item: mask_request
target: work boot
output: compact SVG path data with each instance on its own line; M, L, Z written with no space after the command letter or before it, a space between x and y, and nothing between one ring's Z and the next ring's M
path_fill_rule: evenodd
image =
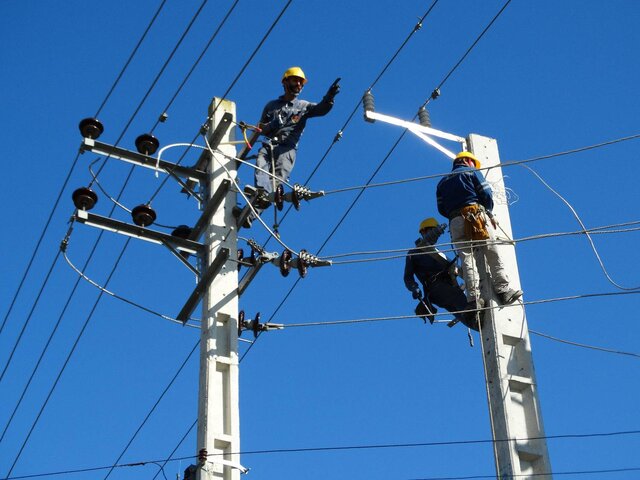
M521 297L523 294L523 290L516 290L510 289L506 291L498 294L499 300L502 305L506 305L511 304Z

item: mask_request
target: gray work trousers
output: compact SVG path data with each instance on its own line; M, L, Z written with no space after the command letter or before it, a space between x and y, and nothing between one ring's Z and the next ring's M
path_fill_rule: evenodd
M450 220L450 229L451 239L455 249L461 260L466 291L467 300L471 302L480 297L478 265L478 259L484 258L485 263L489 270L494 291L498 294L503 293L509 290L509 281L499 254L497 245L495 245L496 233L489 219L485 218L490 239L471 242L465 237L464 220L462 216L457 216Z
M295 162L297 150L291 146L285 145L277 145L271 146L264 144L258 153L256 161L256 166L273 174L278 178L275 179L263 171L255 169L255 187L261 187L269 193L274 192L274 187L285 181L288 181L290 174L293 169ZM271 156L271 149L273 153L273 163Z

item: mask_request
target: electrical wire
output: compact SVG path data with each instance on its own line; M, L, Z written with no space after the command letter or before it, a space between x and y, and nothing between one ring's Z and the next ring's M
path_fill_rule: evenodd
M589 470L559 471L553 471L545 473L529 473L525 474L503 475L501 478L505 479L514 478L548 477L566 475L584 475L608 473L620 473L640 471L640 467L628 467L624 468ZM423 477L411 479L412 480L469 480L492 479L496 478L495 474L489 475L456 476L438 477Z
M215 454L210 452L206 457L214 457L224 455L265 455L297 453L305 453L337 451L383 449L398 448L408 448L486 444L493 443L521 442L525 441L600 438L635 435L640 434L640 430L627 430L625 431L601 432L578 434L559 434L524 438L519 437L500 439L483 439L440 441L396 443L352 445L294 448L267 449ZM18 480L30 478L87 472L110 469L111 465L78 469L44 473L38 473L24 476L8 477L3 480ZM172 462L193 459L197 458L192 455L171 459L144 461L115 465L116 468L144 466L151 463ZM627 469L619 470L640 470L640 467L631 467ZM189 430L193 429L194 423Z
M184 326L194 328L200 328L199 325L185 323L170 316L158 312L112 292L108 290L87 276L84 272L77 268L69 258L66 251L66 245L62 253L66 262L80 277L99 290L104 293L139 309L168 321ZM188 320L194 320L193 318Z
M186 36L197 19L208 0L203 0L199 7L191 19L186 28L183 32L180 38L167 58L141 100L114 145L118 145L140 110L159 80L167 67ZM96 175L99 175L106 165L111 156L108 155L98 170ZM91 182L88 187L91 187Z
M197 424L197 418L187 430L180 440L176 446L172 451L167 459L163 460L161 467L162 468L170 461L176 461L182 459L176 459L172 460L172 458L175 453L193 429ZM160 472L159 470L151 480L155 480ZM187 458L192 458L191 456Z
M491 27L506 8L510 4L511 0L507 0L503 6L493 18L481 33L463 55L460 59L454 66L445 76L438 86L436 88L433 93L438 92L438 96L440 91L440 90L447 81L462 63L475 47L481 39ZM423 107L427 105L431 99L434 99L434 94L423 103Z
M172 97L162 112L167 113L171 106L202 59L222 28L225 24L239 2L239 0L235 0L218 26L210 38L198 57ZM161 116L160 115L151 129L150 132L152 134L160 121Z
M558 342L578 347L600 351L608 353L630 356L640 358L640 354L611 349L607 348L584 344L570 341L539 332L531 330L529 330L529 333L552 340Z
M640 285L633 287L625 287L619 284L612 279L607 270L591 237L586 227L578 214L571 204L559 193L554 189L536 172L530 167L526 165L521 166L534 174L534 176L540 180L540 182L559 198L569 209L576 219L579 224L583 229L592 249L603 272L608 281L617 288L627 291L640 289Z
M293 0L288 0L261 40L258 44L230 85L222 96L221 101L216 104L204 123L205 126L214 116L222 100L226 98L260 49L267 39L286 11L289 7ZM164 185L169 177L165 177L150 198L149 202L153 201ZM175 164L179 165L185 157L189 150L188 148ZM201 132L198 132L190 143L194 145Z
M30 428L28 433L19 450L7 474L9 478L12 472L20 458L32 434L58 383L70 360L97 307L100 300L104 292L101 291L96 300L80 331L75 340L72 347L65 360L36 417ZM122 258L131 239L128 237L105 283L106 288Z
M158 398L126 445L105 476L104 480L108 478L116 467L135 439L144 426L175 381L186 365L200 344L200 339L199 337L195 344L189 353L173 376ZM164 472L164 465L154 462L160 466L160 471Z

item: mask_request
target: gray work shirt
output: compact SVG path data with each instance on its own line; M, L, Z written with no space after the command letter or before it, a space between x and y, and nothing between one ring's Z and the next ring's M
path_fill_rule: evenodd
M264 107L260 122L263 126L263 134L273 139L274 143L281 144L296 148L306 125L306 121L310 118L326 115L331 109L333 105L333 101L328 101L324 98L320 103L314 103L304 100L296 98L290 101L285 100L284 95L276 99L271 101Z

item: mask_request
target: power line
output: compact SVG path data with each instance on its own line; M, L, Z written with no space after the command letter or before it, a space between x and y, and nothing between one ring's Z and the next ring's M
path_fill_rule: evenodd
M583 475L609 473L622 473L627 472L640 471L640 467L628 467L624 468L591 470L558 471L543 473L533 473L509 475L503 475L502 478L517 478L526 477L526 478L543 476L545 477L565 475ZM412 479L410 480L459 480L492 479L496 478L495 474L489 475L458 476L436 477L423 477Z
M271 33L289 7L293 0L288 0L287 2L280 12L256 47L230 85L220 99L225 99L242 75ZM149 202L153 201L168 179L170 177L166 176L150 198ZM204 123L205 125L214 116L220 104L219 102L213 109L212 113L208 115ZM187 148L175 164L179 165L191 148ZM194 144L200 135L199 131L194 137L190 144Z
M177 444L170 454L168 458L164 460L161 466L161 470L158 471L152 480L155 480L159 474L162 470L162 469L168 462L173 461L172 458L175 453L180 446L193 429L197 424L198 420L196 419L187 430Z
M336 451L405 448L488 444L495 443L531 441L538 440L580 439L589 438L603 438L616 436L639 435L640 430L629 430L625 431L604 432L580 434L563 434L524 438L519 437L503 439L486 439L439 441L403 443L369 444L361 445L326 446L321 447L291 448L254 450L216 454L208 454L207 457L215 457L225 455L268 455L288 453L306 453ZM90 467L79 469L35 474L5 478L4 480L15 480L76 473L81 473L93 471L110 469L109 465L100 467ZM173 459L144 461L121 464L114 466L117 468L143 466L152 463L187 460L196 458L191 455ZM627 470L636 469L636 467L631 467Z
M81 329L75 340L73 345L64 362L53 384L48 393L46 398L39 411L9 470L7 474L8 478L16 465L26 445L54 391L76 348L86 328L94 313L103 294L101 291L94 304ZM123 256L131 238L128 237L121 252L105 283L105 287L109 283L117 267Z
M78 152L75 157L60 190L47 220L34 249L31 257L23 274L22 278L14 295L9 308L0 327L0 335L6 323L33 263L54 214L59 204L61 198L79 158L80 152ZM152 18L143 34L134 48L121 70L109 91L103 100L95 115L97 117L107 102L122 77L124 73L160 12L167 0L162 0L161 4Z
M195 344L182 363L160 395L126 445L107 473L103 480L105 480L109 477L115 468L135 439L157 407L186 365L200 344L200 339L199 337ZM163 464L159 467L163 472Z
M529 330L530 333L535 335L549 339L558 342L587 349L591 349L608 353L630 356L640 358L640 354L601 347L574 342L558 338L550 335L535 331Z

